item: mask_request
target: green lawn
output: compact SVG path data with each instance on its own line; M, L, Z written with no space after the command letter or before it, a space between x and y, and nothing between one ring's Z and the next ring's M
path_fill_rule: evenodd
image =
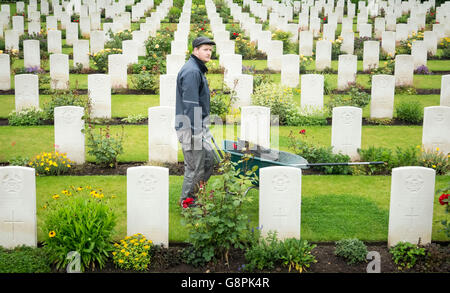
M2 126L0 129L0 162L5 162L17 156L24 156L31 157L43 151L50 151L54 149L54 126L30 126L26 127L12 126ZM420 145L422 138L422 126L362 126L362 149L372 146L383 147L394 149L397 147L404 147ZM119 162L142 161L148 161L148 129L147 125L125 125L124 153L118 157ZM288 127L282 125L277 132L277 128L271 127L272 147L285 151L289 151L288 144L288 136L291 131L297 133L301 128L306 128L308 140L317 144L327 146L331 145L331 126ZM213 134L220 147L223 139L235 139L239 136L240 128L238 125L229 125L221 127L215 126L211 127ZM111 134L119 132L122 126L111 126ZM178 156L179 161L183 161L183 155L179 147ZM86 161L94 161L94 157L88 155L86 150ZM277 145L276 140L277 134L279 138L279 145Z
M391 176L302 176L301 236L310 241L336 241L343 238L356 237L364 241L387 241ZM117 240L126 236L126 176L61 176L57 177L37 177L36 183L37 189L37 208L38 228L41 226L45 213L44 204L53 201L52 196L73 184L75 187L89 185L95 188L102 188L106 196L115 195L111 205L117 216L117 228L113 239ZM169 242L184 242L187 237L187 232L181 223L181 208L176 205L181 192L182 176L170 176L169 201ZM444 210L435 196L433 215L433 230L432 237L433 241L446 240L445 235L438 231L441 227L439 221L445 217ZM254 200L244 208L249 217L254 228L258 226L258 191L252 190L248 195ZM442 188L449 181L450 176L436 176L436 189ZM38 241L42 241L44 234L49 232L38 230ZM215 175L209 180L218 180Z

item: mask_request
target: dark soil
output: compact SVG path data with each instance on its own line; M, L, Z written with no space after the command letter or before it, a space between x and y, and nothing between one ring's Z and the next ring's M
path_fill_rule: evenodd
M242 266L246 264L245 251L234 249L230 251L228 264L220 260L215 263L211 263L201 267L195 267L183 262L182 253L185 244L171 245L168 249L160 249L154 253L150 267L146 272L151 273L243 273ZM311 251L317 262L313 264L306 271L306 273L367 273L366 269L371 260L356 264L347 264L345 260L339 257L334 254L335 247L334 243L314 243L318 246ZM447 256L447 261L431 269L426 269L424 265L425 260L419 260L413 269L407 269L399 270L397 265L393 261L386 243L377 242L372 244L368 243L367 246L368 251L377 251L380 255L380 273L398 273L403 272L407 273L430 272L450 272L450 260ZM85 273L129 273L134 272L116 268L112 261L108 261L103 269L96 268ZM289 269L279 264L270 270L255 271L252 273L289 273ZM443 253L450 255L450 248L446 242L440 244ZM293 269L290 273L299 273ZM55 268L54 272L58 272Z

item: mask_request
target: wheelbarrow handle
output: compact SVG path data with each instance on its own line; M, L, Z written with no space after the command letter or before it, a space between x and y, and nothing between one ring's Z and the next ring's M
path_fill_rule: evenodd
M211 134L211 139L215 146L221 159L222 161L224 157L221 150L216 143L214 138Z
M377 161L373 162L350 162L332 163L312 163L298 164L292 165L297 167L304 166L343 166L362 165L376 165L383 164L386 162L380 161Z

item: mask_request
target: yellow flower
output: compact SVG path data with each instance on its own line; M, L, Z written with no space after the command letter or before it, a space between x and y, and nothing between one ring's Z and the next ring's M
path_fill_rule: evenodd
M57 198L58 200L59 196L60 195L56 194L51 197L56 200Z
M125 256L129 256L130 253L129 252L125 252Z
M114 251L113 253L112 251L113 256L114 256L118 253Z
M436 168L436 165L432 165L433 168Z
M56 236L56 232L52 230L53 231L50 231L48 235L49 235L50 238L52 238Z
M145 245L144 248L145 249L149 249L151 247L149 245Z
M440 150L439 147L436 147L436 151L439 151Z
M417 145L416 148L421 148L421 146L419 145Z
M120 259L117 261L120 263L124 263L124 260Z
M159 48L159 44L156 44L155 47L156 49Z
M146 252L142 252L141 254L142 256L146 256L148 254Z
M127 251L124 249L122 249L121 252L124 253Z

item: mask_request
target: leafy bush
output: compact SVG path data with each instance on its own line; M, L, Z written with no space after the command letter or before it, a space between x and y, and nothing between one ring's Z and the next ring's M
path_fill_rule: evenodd
M420 157L418 161L420 166L431 168L435 169L437 175L444 175L448 172L450 171L450 161L448 155L441 152L439 148L433 149L434 150L427 149L423 149L422 147L422 151Z
M146 51L146 56L153 56L154 54L161 57L165 59L167 54L170 54L171 50L171 42L173 39L174 32L167 27L157 32L155 37L150 36L145 43Z
M69 173L69 172L74 164L66 155L65 153L60 153L56 151L54 152L43 152L35 156L30 162L29 160L28 166L36 170L36 176L42 176L51 175L55 176Z
M332 95L327 105L331 114L333 107L346 106L352 106L362 108L366 107L370 102L370 94L366 93L362 88L362 87L356 84L351 84L347 92L349 96L340 96L342 95L336 96Z
M122 49L122 42L125 40L132 40L132 34L131 30L123 30L125 31L120 31L116 33L114 33L111 31L109 31L109 36L110 40L105 43L104 48L109 49Z
M272 40L279 40L283 42L283 54L290 54L293 50L295 53L295 44L290 41L291 36L292 38L292 33L290 32L280 30L276 30L276 31L272 33Z
M238 54L242 55L242 59L261 59L265 57L265 53L260 52L262 51L257 50L256 43L249 40L240 35L235 37L235 44L236 54Z
M23 126L40 125L43 123L44 117L44 113L41 109L32 107L33 108L24 109L17 112L15 110L11 112L8 116L8 124L12 126Z
M94 268L97 264L102 269L113 248L111 243L112 239L113 230L116 224L116 217L109 205L109 198L105 197L101 189L94 189L88 186L75 188L73 186L62 191L61 194L55 194L51 203L47 203L46 208L46 213L42 228L45 233L44 246L49 250L49 260L56 264L57 269L66 266L70 260L66 258L69 252L74 251L80 253L81 268L82 272L90 267Z
M450 268L450 246L441 246L438 244L433 243L429 243L429 244L421 246L425 249L425 258L421 257L417 262L415 266L415 270L422 272L448 272Z
M85 108L85 116L88 116L90 109L90 101L88 95L79 95L76 90L71 90L67 91L63 90L57 90L52 92L50 100L44 104L43 108L45 120L54 120L54 108L62 106L77 106Z
M359 166L364 169L364 173L368 175L390 174L391 170L394 166L394 156L392 150L387 148L370 146L368 149L361 149L358 151L360 155L360 160L368 162L379 161L383 161L386 163L382 165L369 165Z
M400 270L413 268L419 257L425 255L425 249L416 245L412 244L408 242L399 242L394 246L389 249L389 251L392 255L392 260L393 258L394 263L398 265L398 269Z
M306 159L310 163L323 163L327 162L334 163L340 163L349 162L351 158L347 155L339 154L333 154L331 145L330 147L319 146L305 140L307 139L306 130L303 129L299 132L300 136L298 137L291 131L288 136L289 142L288 147L294 151L292 152ZM314 166L313 168L320 171L324 172L326 174L340 174L344 175L353 173L351 167L343 165L344 166Z
M127 117L120 120L123 122L130 123L138 123L146 119L147 118L145 115L139 114L132 115L134 114L132 114Z
M180 18L181 14L181 9L177 7L173 6L175 7L171 7L169 11L167 16L169 20L170 23L176 23L179 18Z
M278 116L280 125L285 125L288 113L292 106L293 102L293 96L292 89L279 83L262 83L259 87L255 88L255 89L252 95L252 101L253 105L265 106L270 108L270 114Z
M449 200L450 194L450 181L447 186L447 187L437 190L437 194L440 195L439 198L439 203L444 206L445 206L445 213L447 216L450 212L450 203L449 205L450 199ZM450 222L446 219L445 219L441 221L443 228L442 230L439 230L439 232L443 231L446 234L447 238L450 238Z
M288 268L289 270L294 269L301 273L311 266L311 264L317 262L311 252L317 245L311 245L305 240L293 238L288 238L282 241L278 240L275 231L269 231L266 238L262 237L259 230L255 232L253 229L252 233L253 237L251 246L246 250L245 257L248 263L244 265L243 269L250 272L256 270L273 269L276 264L280 264Z
M211 92L210 103L210 113L219 116L224 120L227 117L225 117L229 112L231 105L231 100L230 95L224 94L223 91L216 90L212 90Z
M360 240L355 238L356 239L343 239L336 242L335 255L344 258L348 264L353 264L361 262L366 261L366 257L368 252L366 245Z
M114 249L112 253L113 257L113 263L119 268L128 270L132 269L138 271L143 271L147 269L150 264L151 260L150 250L152 246L152 241L145 238L146 237L139 233L131 236L127 236L118 243L114 243Z
M51 271L50 263L48 260L48 256L47 252L45 248L38 248L23 246L18 246L11 250L4 249L0 245L0 273L50 273Z
M92 55L90 55L93 60L94 64L99 72L106 73L108 70L108 56L112 54L122 54L122 49L120 48L105 48L107 49L103 49L96 53Z
M288 110L286 118L286 125L291 126L302 126L323 125L327 125L327 118L326 120L327 113L326 111L317 109L304 109L293 107Z
M160 76L161 75L153 74L149 71L143 70L141 72L137 74L133 74L131 78L131 81L135 88L139 90L151 90L157 92L158 92L159 88L159 84Z
M123 148L124 128L122 124L122 134L117 134L114 138L110 133L109 125L107 125L104 131L101 127L98 133L94 131L95 127L90 123L86 131L87 135L87 146L89 147L88 154L93 155L95 158L97 163L104 166L117 167L117 157L123 152Z
M404 101L402 102L396 106L396 115L397 119L413 124L418 124L422 122L423 118L423 107L421 103L417 101Z
M249 223L247 214L242 211L244 203L251 202L251 197L245 197L245 192L248 187L252 186L252 181L256 178L255 169L242 171L236 168L237 164L248 160L250 156L245 156L238 163L232 162L229 155L220 163L218 171L223 175L215 180L211 184L211 190L207 190L206 186L200 185L196 196L195 205L187 205L193 202L185 203L187 207L182 210L183 219L182 221L188 232L188 242L192 245L185 255L187 257L186 262L195 265L201 265L219 258L224 259L228 264L228 254L231 247L243 249L245 243L248 239Z

